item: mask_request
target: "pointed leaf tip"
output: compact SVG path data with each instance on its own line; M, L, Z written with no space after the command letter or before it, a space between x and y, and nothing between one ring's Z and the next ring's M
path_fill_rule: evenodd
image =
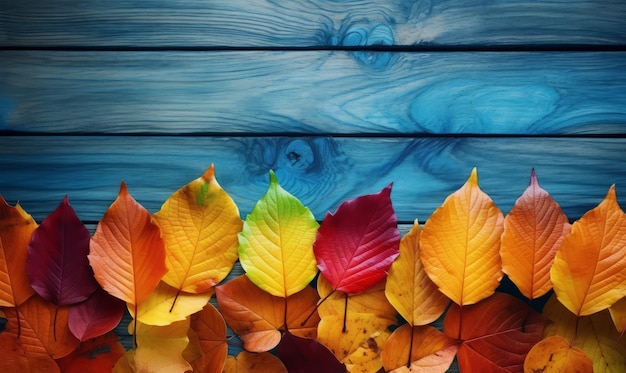
M119 193L120 195L124 195L128 194L128 190L126 185L124 181L122 180L120 185L120 189Z
M538 181L538 180L535 169L533 168L532 167L530 181L529 185L532 186L539 186Z
M274 171L272 170L270 170L269 173L270 181L270 185L275 184L279 184L278 179Z
M206 180L204 181L209 181L215 178L214 164L212 163L205 172L202 176L202 179Z
M470 175L467 181L468 184L474 186L478 185L478 180L477 169L475 166L472 170Z

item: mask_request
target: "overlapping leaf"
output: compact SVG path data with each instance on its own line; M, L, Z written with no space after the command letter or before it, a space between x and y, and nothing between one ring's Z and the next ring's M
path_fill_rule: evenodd
M558 336L565 338L570 344L583 350L593 362L594 371L598 373L607 372L619 372L626 371L626 341L615 328L608 311L606 310L587 316L578 317L572 313L553 296L546 303L542 311L543 315L550 319L551 323L545 328L544 337Z
M503 215L488 195L481 190L478 185L477 170L473 169L471 174L464 186L446 198L442 206L438 207L425 224L420 241L420 258L424 266L425 271L442 292L458 305L471 305L493 294L502 277L500 253L500 239L503 229Z
M83 341L78 349L71 354L61 359L57 360L58 365L61 369L63 373L110 373L116 363L125 353L124 347L118 341L119 337L114 333L109 333L98 337Z
M241 264L251 281L265 291L275 296L287 297L304 289L317 273L315 258L313 254L312 246L318 226L313 214L297 198L290 194L281 187L275 174L270 171L270 184L266 193L257 203L246 219L242 231L239 235L240 246L238 251Z
M66 196L54 212L44 219L39 227L33 232L32 237L28 250L28 263L27 268L32 288L43 298L59 306L65 306L81 302L87 299L98 287L87 258L89 250L90 233L75 213Z
M458 347L458 341L445 335L438 330L431 326L412 326L409 324L404 324L393 332L385 344L382 354L382 360L386 372L402 373L415 372L425 372L434 373L447 371L455 358Z
M227 332L225 321L222 316L213 305L207 304L201 311L193 314L190 318L190 327L195 333L200 349L201 355L195 359L189 360L195 372L221 372L224 367L228 351L228 347L226 342Z
M133 309L129 309L131 316L141 322L148 325L163 326L168 325L176 321L181 321L185 319L190 315L201 310L207 304L213 293L213 288L206 292L197 294L182 292L162 281L157 286L149 297L138 306L136 315Z
M589 211L580 219L573 224L570 234L566 236L557 252L555 260L550 273L555 292L558 298L570 311L579 316L589 315L608 308L626 295L626 216L618 204L615 190L615 186L611 186L605 198L597 207Z
M259 353L254 353L246 351L242 351L236 357L232 356L228 356L223 372L224 373L287 373L287 370L279 358L267 352Z
M399 254L400 233L397 227L397 219L390 200L391 184L378 193L361 196L349 201L343 202L334 214L327 213L318 231L314 246L314 252L322 275L327 278L332 285L333 289L347 293L356 293L366 290L387 276L387 272L391 264Z
M221 187L215 178L213 164L202 176L181 188L168 198L154 217L160 227L166 246L166 265L169 270L163 278L166 283L182 292L193 293L205 293L228 275L237 259L238 240L237 235L241 230L242 224L237 207L232 199Z
M30 284L27 272L28 248L33 231L37 228L37 225L31 216L23 210L19 203L14 207L8 205L6 201L0 195L0 306L5 307L15 307L20 305L35 293Z
M19 373L38 372L55 373L60 372L58 365L52 357L46 355L35 357L27 356L17 336L6 332L0 334L0 371L3 372Z
M265 352L277 346L281 339L281 330L287 330L298 336L314 338L316 336L318 317L315 311L316 304L319 299L316 290L309 286L287 298L276 297L264 291L255 285L247 276L243 275L216 288L216 293L219 306L225 320L242 341L246 350L256 352ZM313 315L307 319L307 315Z
M426 325L436 320L444 312L450 301L437 287L427 275L419 258L419 241L421 230L417 220L408 234L404 236L400 243L400 256L391 264L385 288L385 294L388 300L406 321L412 325Z
M626 296L609 308L610 314L613 320L615 326L617 330L623 334L626 332Z
M566 215L562 211L559 205L555 202L547 191L540 187L534 169L533 169L529 186L516 202L504 221L504 232L502 236L501 256L503 270L516 285L522 294L530 299L535 299L547 293L553 287L550 278L550 269L557 251L565 236L570 232L571 226Z
M543 340L534 346L528 354L524 366L524 372L533 373L533 372L552 373L570 372L585 373L594 373L593 364L590 358L580 349L575 347L571 347L569 342L565 339L559 336L553 336Z
M68 307L57 307L51 303L47 302L38 295L34 295L18 307L4 309L7 320L6 330L2 333L16 338L25 356L31 358L43 358L50 357L57 359L69 355L79 344L79 340L73 336L68 326Z
M88 257L96 278L100 284L107 292L131 305L136 306L148 298L167 271L165 264L165 250L158 226L152 222L149 212L131 197L125 185L122 181L119 195L106 212L90 242L90 253Z
M125 309L125 305L123 301L112 296L99 287L88 299L69 308L68 321L70 332L82 342L98 337L107 333L114 329L120 322L123 316Z
M320 372L335 373L339 373L346 372L346 367L338 361L331 351L315 339L298 337L286 331L277 349L277 355L281 360L289 372L308 373L316 373Z
M461 307L457 305L452 305L446 314L444 321L444 333L452 338L456 338L462 341L457 355L460 370L464 372L511 371L519 371L523 368L523 364L527 353L533 346L541 340L547 321L522 301L509 295L501 293L496 293L489 298L473 305Z

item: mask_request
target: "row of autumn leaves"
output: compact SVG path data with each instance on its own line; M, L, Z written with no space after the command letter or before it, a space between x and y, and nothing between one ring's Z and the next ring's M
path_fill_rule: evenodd
M212 165L205 174L174 193L153 216L130 196L124 184L91 237L66 200L38 226L20 206L11 207L0 200L0 305L8 322L0 338L0 366L17 371L99 371L202 372L267 371L339 371L364 372L421 370L446 371L457 355L460 371L528 371L576 366L586 371L626 368L626 342L620 336L626 328L626 219L612 186L604 201L571 226L556 202L539 185L533 170L529 186L506 217L478 186L476 169L461 188L449 196L427 221L422 232L417 222L401 240L390 198L391 184L380 192L344 202L334 214L327 214L320 226L306 207L281 187L271 171L269 189L242 223L236 204L217 183ZM555 288L541 315L532 311L527 302L496 292L504 271L528 300L540 297ZM132 316L133 350L125 351L111 332L119 323L126 307ZM241 340L246 351L228 358L225 320ZM246 274L220 285L238 258ZM444 313L443 332L430 325ZM216 292L219 312L208 301ZM405 322L391 333L399 314ZM309 283L321 272L315 289ZM276 354L266 353L278 346Z

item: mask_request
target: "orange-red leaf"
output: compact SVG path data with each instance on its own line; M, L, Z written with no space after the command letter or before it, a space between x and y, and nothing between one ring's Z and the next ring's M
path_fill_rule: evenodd
M412 325L426 325L438 319L445 310L450 301L437 287L427 275L419 258L419 242L421 230L417 220L410 231L400 241L400 255L391 265L385 287L385 294L388 300L406 321Z
M205 293L228 275L237 259L238 240L237 235L241 230L242 224L238 209L231 197L221 188L215 177L213 164L203 175L184 186L169 197L154 217L161 229L166 246L166 262L169 272L163 277L163 281L182 292L193 293Z
M479 188L476 169L474 169L464 186L446 198L442 206L438 207L425 224L420 241L420 258L424 266L425 271L442 292L458 305L471 305L493 294L502 277L500 253L500 239L503 229L503 215L488 195Z
M5 309L7 324L4 332L17 338L26 356L34 358L41 358L50 357L57 359L69 355L79 344L79 340L73 336L68 326L68 307L57 307L51 303L47 302L38 295L34 295L17 308L9 308Z
M397 373L404 372L426 372L431 373L442 372L446 372L453 361L458 349L458 341L445 335L438 330L431 326L413 326L405 324L393 332L386 342L382 354L382 359L385 370Z
M0 306L5 307L12 307L19 306L35 293L30 285L30 281L27 272L28 246L30 242L33 231L37 228L37 225L31 216L25 212L19 204L14 207L9 206L4 199L0 195Z
M166 272L164 243L161 238L158 226L152 222L150 214L145 208L132 198L122 181L119 195L106 212L90 242L90 253L88 257L96 278L99 283L108 293L135 306L148 298Z
M524 372L529 373L539 372L546 373L577 372L575 373L591 373L594 371L592 361L585 353L584 351L576 347L571 347L567 340L559 336L552 336L541 341L534 346L527 355L524 365Z
M222 316L212 304L207 304L202 311L193 314L190 318L190 328L195 331L203 356L190 362L195 372L221 372L224 366L227 357L228 349L226 341L226 335L227 331L225 322Z
M50 356L30 357L26 355L20 344L18 337L7 333L0 333L0 372L21 373L37 372L54 373L60 372L58 365Z
M307 316L313 312L319 299L316 290L309 286L287 298L273 296L258 287L244 275L216 287L216 293L219 307L227 323L240 338L248 351L259 352L268 351L276 346L281 340L281 330L288 330L295 335L312 338L316 336L316 328L319 318L315 312L307 321Z
M579 316L589 315L608 308L620 299L626 296L626 215L619 206L615 191L615 186L611 186L604 200L595 208L589 211L580 219L573 224L571 233L567 235L558 251L550 273L554 288L559 301L575 314Z
M61 359L56 360L63 373L110 373L115 364L125 353L124 347L118 341L119 337L112 332L95 338L87 340L81 343L80 347L71 354Z
M504 232L502 236L501 254L503 270L516 285L522 294L530 299L535 299L547 293L553 287L550 278L550 269L557 251L565 236L570 232L571 226L566 215L562 211L559 205L555 202L547 191L540 187L534 169L531 174L530 185L516 202L504 221Z
M524 302L507 294L497 293L489 298L474 305L462 307L453 304L448 311L444 320L444 333L451 337L463 340L458 352L458 360L461 371L465 372L510 371L521 371L527 353L542 337L544 328L547 322L543 317L535 312Z

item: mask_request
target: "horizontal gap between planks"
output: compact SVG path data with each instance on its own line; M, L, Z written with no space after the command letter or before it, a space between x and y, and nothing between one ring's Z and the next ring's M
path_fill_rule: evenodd
M108 46L52 46L48 45L20 46L0 46L0 51L58 51L69 52L73 51L80 52L92 51L107 52L189 52L232 51L338 51L361 52L626 52L626 44L526 44L504 45L446 45L418 44L416 45L396 45L390 46L384 45L348 46L224 46L118 46L114 45Z
M378 133L374 132L354 133L289 133L281 132L277 133L271 132L200 132L178 133L127 132L122 133L90 132L69 132L65 133L51 132L35 132L4 130L0 130L0 136L5 137L113 137L241 137L245 138L254 137L272 137L305 138L330 137L341 138L597 138L601 139L610 138L626 138L626 133L616 134L601 133L579 134L517 134L513 133L509 134L489 134L467 133L438 134L432 133Z

